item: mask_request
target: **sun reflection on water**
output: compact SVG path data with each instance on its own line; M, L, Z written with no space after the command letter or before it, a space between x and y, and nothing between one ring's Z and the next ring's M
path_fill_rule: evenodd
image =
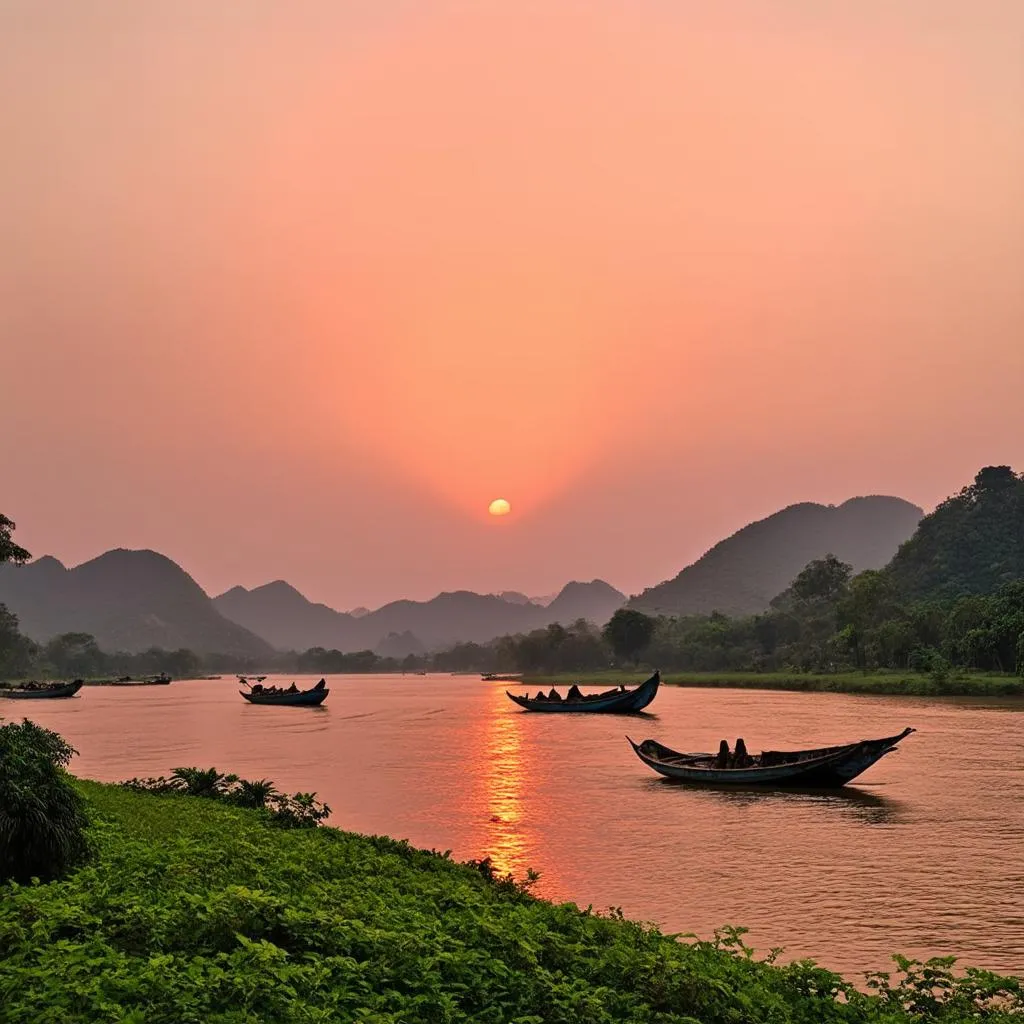
M524 783L531 775L528 749L523 742L521 715L514 712L500 687L494 687L478 757L483 769L479 775L482 791L481 808L487 818L482 837L481 856L489 856L500 873L512 872L516 877L523 877L528 866L526 862L527 842L524 832L526 820L523 802Z

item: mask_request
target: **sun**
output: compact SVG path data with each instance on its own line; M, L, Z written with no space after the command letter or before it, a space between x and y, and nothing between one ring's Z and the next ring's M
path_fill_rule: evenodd
M497 498L490 503L488 510L492 516L506 516L511 510L511 506L509 502L502 498Z

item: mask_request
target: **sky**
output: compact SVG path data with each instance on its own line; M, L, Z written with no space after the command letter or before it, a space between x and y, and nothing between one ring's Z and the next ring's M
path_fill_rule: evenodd
M112 547L154 548L176 559L209 593L284 577L310 597L342 609L459 588L548 594L570 579L604 578L630 594L671 576L733 530L796 501L840 502L856 494L898 494L929 509L989 463L1024 467L1024 8L1018 0L612 0L211 2L207 0L0 0L0 510L16 521L21 544L74 565ZM507 517L486 514L497 497L511 502Z

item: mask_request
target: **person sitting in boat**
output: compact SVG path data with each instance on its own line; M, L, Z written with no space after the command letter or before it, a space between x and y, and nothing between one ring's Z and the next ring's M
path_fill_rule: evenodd
M566 700L578 701L583 699L583 695L577 684L574 683L568 691Z
M538 701L543 702L547 700L547 696L542 691L538 691L537 696L536 694L535 700Z
M733 767L740 768L744 768L749 766L752 760L747 752L743 738L738 738L736 744L735 752L733 756Z
M548 695L548 701L561 702L563 699L556 689L552 688Z
M729 766L730 752L728 741L725 739L720 740L719 750L713 766L717 769L725 769Z
M287 692L294 693L298 692L297 684L294 681L289 688Z

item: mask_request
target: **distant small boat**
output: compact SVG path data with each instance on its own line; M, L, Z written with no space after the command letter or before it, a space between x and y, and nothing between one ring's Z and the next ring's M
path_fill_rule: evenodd
M528 696L519 696L506 691L507 696L518 705L528 711L551 712L624 713L640 711L654 700L660 684L660 673L656 671L648 680L631 690L622 687L596 694L584 695L574 685L564 699L558 694L554 700L550 697L532 698Z
M76 680L70 683L60 684L38 685L34 688L16 687L0 689L0 696L12 699L51 699L71 697L79 691L83 685L83 680Z
M896 748L897 744L916 730L908 727L898 735L835 746L790 752L766 751L748 758L742 766L720 768L717 755L706 753L680 753L649 738L638 744L626 737L640 760L660 774L674 780L690 783L717 786L754 786L828 788L842 787Z
M325 679L321 679L315 686L305 691L297 690L282 690L275 688L266 691L259 685L252 688L250 692L239 691L243 698L252 704L287 706L315 706L323 703L330 691L326 686Z
M483 681L506 681L513 682L521 680L523 674L519 673L502 674L490 673L484 673L481 677Z

